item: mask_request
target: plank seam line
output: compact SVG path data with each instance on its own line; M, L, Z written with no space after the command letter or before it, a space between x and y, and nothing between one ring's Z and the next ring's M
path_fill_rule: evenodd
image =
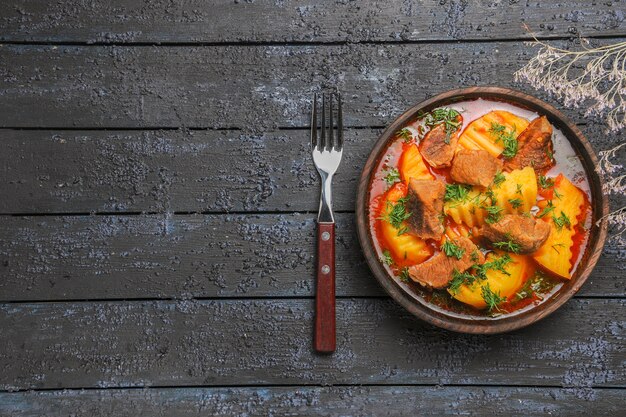
M324 41L291 40L285 41L253 41L249 40L239 41L158 41L130 42L80 41L19 40L0 39L0 45L31 46L64 46L87 47L104 47L108 46L123 47L217 47L274 46L337 46L360 45L409 45L471 43L509 43L529 41L534 39L530 36L520 36L519 37L483 38L444 39L444 38L431 39L397 40L358 40L354 41L348 40ZM579 39L579 35L560 35L558 36L544 36L536 37L540 41L558 41ZM617 39L625 37L626 33L606 34L580 35L587 39Z
M350 388L367 387L413 387L436 388L512 388L535 389L585 389L608 390L622 390L626 389L625 385L574 386L552 385L543 385L521 384L517 385L497 384L429 384L425 383L407 384L378 384L374 383L354 384L341 383L337 384L311 384L232 384L210 385L161 385L139 386L94 387L49 388L32 388L12 390L0 389L0 393L13 394L20 394L33 392L88 391L127 390L162 390L185 389L202 389L207 388L211 389L232 388L332 388L337 387L342 388L346 387Z
M117 216L121 217L128 216L180 216L203 215L228 216L243 215L280 215L297 214L317 216L317 210L300 210L284 211L278 210L256 211L212 211L172 211L168 212L156 211L119 211L121 212L111 211L75 212L59 212L37 213L18 212L0 213L0 217L71 217L100 216ZM334 214L354 214L354 210L334 210Z
M0 307L4 305L49 304L68 304L73 303L77 304L90 303L133 303L180 302L201 301L199 302L212 301L224 302L231 301L247 302L260 301L314 301L315 295L288 296L275 295L273 296L226 296L194 297L141 297L131 298L127 297L113 298L79 298L58 299L4 300L0 299ZM390 296L384 295L337 295L336 299L341 301L360 300L377 300L388 301L392 300ZM618 295L577 295L573 295L573 299L580 300L598 300L615 301L626 300L626 295L622 296Z
M9 126L0 126L0 131L40 131L61 132L66 131L70 132L77 131L119 132L130 131L205 131L239 131L246 134L265 134L280 131L303 131L308 132L311 126L282 126L274 127L270 130L255 131L236 127L214 127L192 126L155 126L133 127L95 127L91 126L85 127L61 127L39 126L31 127ZM355 125L353 126L344 126L344 130L376 130L385 129L389 126L381 125ZM577 122L576 126L586 127L588 122Z

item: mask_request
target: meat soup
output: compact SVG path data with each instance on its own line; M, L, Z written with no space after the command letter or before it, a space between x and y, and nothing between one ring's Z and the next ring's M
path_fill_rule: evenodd
M589 187L583 166L563 134L552 126L546 117L506 103L477 99L435 109L412 120L397 132L379 164L370 186L369 218L370 230L381 261L402 287L449 312L481 316L506 314L535 305L548 297L573 275L587 242L590 219Z

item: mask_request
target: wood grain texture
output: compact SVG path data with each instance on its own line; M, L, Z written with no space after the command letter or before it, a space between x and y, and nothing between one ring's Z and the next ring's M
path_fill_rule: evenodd
M307 127L313 93L321 88L340 88L344 101L344 126L385 126L410 106L443 91L464 86L485 85L514 86L513 74L537 52L522 43L462 43L412 45L276 46L164 47L140 46L48 46L0 45L0 61L12 63L2 70L0 81L0 127L80 127L103 128L144 127L196 127L227 128L236 127L259 132L278 127ZM583 110L566 112L575 122L586 121ZM520 85L523 91L537 94L528 85ZM571 43L559 41L555 45L567 48Z
M0 217L0 300L9 301L83 299L175 298L204 297L310 297L314 295L315 261L315 214L262 215L198 215ZM354 214L337 214L336 272L338 296L381 296L385 294L365 263L356 235ZM599 297L626 297L626 277L623 264L625 249L613 244L606 247L604 255L579 295Z
M314 338L314 347L317 352L326 353L331 353L335 351L336 347L336 292L335 277L336 273L335 256L335 222L331 223L318 223L317 228L317 255L316 280Z
M308 145L309 130L282 130L253 134L240 131L182 130L132 131L0 130L0 139L4 152L0 152L0 165L4 181L0 182L0 193L12 197L0 199L0 213L53 213L140 212L317 211L319 203L319 177L313 165ZM333 182L333 204L336 211L354 211L358 179L370 151L381 133L380 129L347 129L345 133L345 148L341 164ZM623 138L624 134L606 135L601 124L579 126L593 144L596 151L609 148Z
M468 415L506 415L512 417L526 417L530 415L548 415L556 417L588 416L591 408L595 417L619 415L626 405L622 390L579 388L575 389L543 388L474 387L363 386L359 387L291 387L223 388L143 389L121 390L117 389L70 391L0 393L0 414L18 417L58 417L70 415L74 417L148 417L163 416L196 417L211 415L232 416L264 415L278 417L299 415L332 416L404 416L408 414L429 417Z
M526 329L498 336L460 335L433 327L413 318L393 302L381 299L345 299L337 301L337 352L331 356L315 354L311 344L313 321L313 300L131 302L45 303L0 305L0 320L3 336L0 340L0 389L107 387L193 385L316 384L478 384L557 385L566 387L625 386L626 371L623 365L624 317L614 313L624 308L626 300L571 300L552 316Z
M1 194L15 196L0 200L0 213L46 213L134 211L161 212L294 211L317 211L319 204L319 176L315 170L309 148L309 134L307 130L269 132L261 134L247 134L240 131L192 131L186 130L164 131L38 131L0 130L0 141L5 151L0 153L0 162L4 180L0 184ZM333 201L335 210L353 210L357 179L372 144L378 136L378 130L354 129L345 132L346 149L338 173L333 182Z
M77 0L53 2L6 0L0 3L0 40L11 41L93 42L131 43L136 42L288 42L385 41L529 38L523 23L543 37L582 35L623 35L625 27L623 11L620 2L594 2L592 7L585 1L550 2L532 1L527 2L478 0L418 1L395 1L345 2L323 1L313 3L301 0L261 1L212 1L192 0L178 3L165 0L150 1L149 5L131 0L119 0L104 2L88 2Z

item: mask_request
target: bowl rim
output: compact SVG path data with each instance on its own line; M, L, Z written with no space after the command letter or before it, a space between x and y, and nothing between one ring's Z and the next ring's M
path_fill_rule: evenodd
M598 159L590 143L577 126L553 106L535 97L513 89L493 86L482 86L455 89L444 92L414 105L399 116L386 128L375 143L362 170L357 188L356 209L357 230L360 245L370 269L380 284L391 297L413 315L435 326L461 333L484 334L502 333L522 328L538 321L554 312L579 291L590 275L600 256L607 237L607 216L609 212L608 196L602 192L604 183L597 171ZM568 140L580 158L589 182L590 188L592 212L592 226L586 248L573 277L545 301L518 314L505 315L495 318L452 315L431 307L429 303L417 303L388 273L379 260L370 234L369 219L369 187L373 173L389 142L397 130L421 111L427 111L443 105L479 98L501 101L545 115L553 125L557 126Z

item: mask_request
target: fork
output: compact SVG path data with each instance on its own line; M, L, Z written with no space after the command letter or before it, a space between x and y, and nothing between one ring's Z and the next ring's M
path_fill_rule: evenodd
M334 352L336 347L335 304L335 224L332 209L332 193L331 186L332 180L341 160L343 148L343 134L341 96L337 93L328 95L328 107L326 103L326 96L322 93L321 122L320 132L318 136L318 105L317 94L314 95L313 106L311 118L311 145L313 160L322 181L317 232L316 306L314 347L317 352ZM337 108L337 118L336 135L334 135L335 126L333 120L333 96L336 96ZM328 127L325 125L328 117Z

